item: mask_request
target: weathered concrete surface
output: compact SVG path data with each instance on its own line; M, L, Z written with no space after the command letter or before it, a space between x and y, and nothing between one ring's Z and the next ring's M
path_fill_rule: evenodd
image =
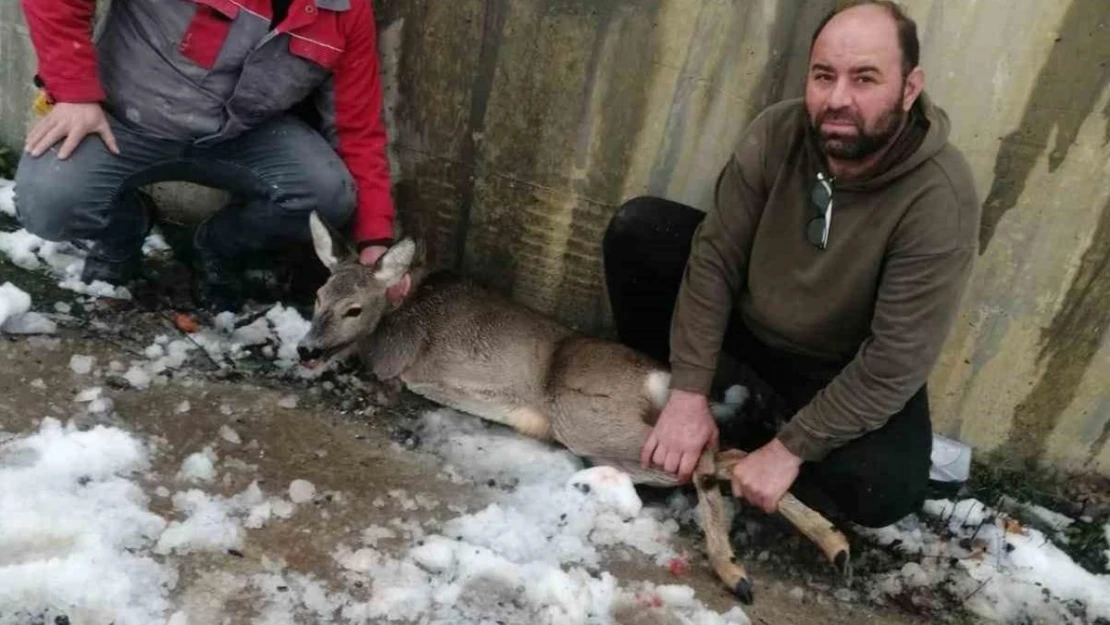
M33 79L35 68L35 58L19 3L15 1L0 2L0 144L13 148L21 147L26 125L30 117L29 105L34 95Z
M400 205L431 238L439 260L459 266L533 306L586 329L597 330L608 324L599 260L600 241L609 216L624 199L643 193L665 195L705 208L724 153L752 114L781 95L798 93L806 49L802 42L831 3L741 3L714 1L469 1L463 2L381 2L380 20L403 29L398 73L399 91L393 138L402 169L398 184Z
M278 401L290 390L250 384L205 381L202 376L184 376L193 382L175 381L143 391L106 389L125 428L141 436L164 439L151 472L162 480L142 482L147 492L163 485L176 492L188 486L172 478L186 456L212 444L220 458L220 479L203 489L228 497L241 492L256 478L268 496L282 492L292 479L308 479L320 493L339 492L341 500L318 498L317 503L299 506L293 517L247 532L241 557L206 552L177 556L182 574L170 598L174 605L188 611L190 623L253 622L264 605L234 592L234 581L266 571L265 560L283 562L287 571L309 575L331 586L341 580L341 570L332 557L339 544L358 545L360 531L369 526L389 527L391 519L433 523L457 516L446 509L450 504L476 511L487 505L488 493L476 488L462 488L436 477L442 469L436 456L419 450L410 453L389 442L391 426L412 423L399 414L384 413L372 421L357 421L341 415L316 392L298 391L298 409L279 408ZM0 342L0 430L13 433L30 432L44 415L64 419L80 411L72 399L81 390L104 382L72 373L67 363L74 353L96 356L99 363L130 360L131 355L103 337L64 330L60 342L44 342L36 338ZM754 622L807 625L907 625L924 620L860 603L844 604L833 598L831 589L817 590L751 558L749 569L758 585L757 603L745 610ZM721 612L736 604L712 575L694 536L681 536L682 547L695 554L688 573L677 579L645 557L619 558L606 567L623 582L638 580L691 585L700 601ZM387 493L395 488L434 499L440 504L433 510L406 510ZM651 613L618 621L634 625L671 623ZM234 445L220 439L218 429L228 424L240 435L243 445ZM407 547L402 540L382 542L382 551L399 557ZM172 508L165 499L154 499L151 510L169 516ZM794 585L805 587L807 599L801 603L788 595ZM192 405L186 414L175 413L174 408L185 399ZM29 384L41 378L42 389ZM371 503L381 497L386 506Z
M433 257L480 277L506 293L588 331L604 331L609 323L598 254L604 224L620 202L646 192L708 208L715 177L735 136L762 105L801 92L810 32L833 0L456 0L377 0L385 94L398 205L409 226L428 239ZM961 316L931 384L937 429L1016 460L1035 460L1069 470L1110 473L1110 353L1105 333L1110 317L1110 77L1110 0L1046 2L907 0L905 4L920 26L928 91L952 116L955 142L970 159L984 204L981 256ZM17 142L33 64L16 2L0 4L0 139ZM205 196L205 210L219 199Z
M985 2L956 7L943 1L909 3L923 29L924 61L933 95L946 105L954 120L954 140L971 160L984 200L980 261L966 298L965 309L933 382L938 428L1016 460L1037 460L1066 469L1110 474L1110 350L1105 332L1110 323L1110 100L1110 0L1077 0L1058 3L1006 3L1004 12Z

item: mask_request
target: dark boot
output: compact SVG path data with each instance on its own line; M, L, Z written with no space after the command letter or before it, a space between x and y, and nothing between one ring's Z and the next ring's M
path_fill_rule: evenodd
M243 303L243 265L236 259L221 253L212 245L208 228L209 222L205 221L196 228L193 247L194 287L194 296L200 306L212 313L217 313L227 311L238 312Z
M90 284L96 281L101 281L116 286L125 286L136 280L141 275L142 265L141 242L138 248L128 245L124 248L95 241L89 249L80 278L83 283Z
M127 286L142 275L142 246L152 227L157 208L150 195L142 191L134 190L127 203L132 209L140 212L140 229L128 238L110 241L106 240L94 241L89 247L80 279L85 283L90 284L95 281L101 281L116 286Z

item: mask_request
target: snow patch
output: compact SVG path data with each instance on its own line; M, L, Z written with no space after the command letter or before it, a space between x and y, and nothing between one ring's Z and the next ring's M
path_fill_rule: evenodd
M115 621L118 625L146 625L164 622L168 590L174 583L174 574L141 552L155 541L166 526L164 519L146 510L147 498L129 475L149 468L149 454L139 440L120 430L98 426L83 432L46 417L38 431L0 446L0 535L0 625L14 625L30 622L33 616L45 613L64 613L75 623Z
M908 562L899 572L882 576L875 583L872 594L897 595L905 589L945 586L958 596L968 597L965 605L975 614L995 622L1047 622L1075 624L1110 618L1110 575L1096 575L1084 570L1037 529L1027 527L974 499L956 502L941 500L926 501L922 513L946 526L950 537L942 538L914 514L894 525L874 530L858 528L861 533L886 546L899 540L898 549L921 557L921 562ZM1058 522L1060 518L1054 514L1048 517Z
M188 456L183 463L179 475L183 479L194 481L210 481L216 477L216 472L214 464L218 459L211 447L207 447L201 452L194 453Z

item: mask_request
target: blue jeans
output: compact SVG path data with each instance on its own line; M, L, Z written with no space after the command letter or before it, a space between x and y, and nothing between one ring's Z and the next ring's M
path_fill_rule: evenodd
M98 253L116 261L137 255L149 224L135 192L144 185L164 181L187 181L229 191L234 199L207 220L205 242L207 252L229 258L265 250L290 241L310 241L308 214L314 209L337 230L347 225L356 206L356 187L344 163L323 137L301 120L289 114L267 122L250 131L220 144L197 147L190 143L154 138L109 116L110 125L121 154L112 154L97 135L87 136L72 155L64 161L57 159L58 144L36 159L25 152L16 171L16 206L19 219L29 232L50 241L90 240L98 242Z

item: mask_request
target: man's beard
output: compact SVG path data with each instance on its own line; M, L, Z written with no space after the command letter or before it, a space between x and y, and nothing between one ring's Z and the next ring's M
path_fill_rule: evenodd
M811 122L814 131L819 138L819 146L826 156L839 160L858 161L867 158L888 144L899 132L906 114L896 102L893 106L880 116L874 130L869 132L865 129L864 122L849 111L837 112L826 110ZM857 130L855 136L847 136L837 132L825 132L820 128L829 119L851 123Z

